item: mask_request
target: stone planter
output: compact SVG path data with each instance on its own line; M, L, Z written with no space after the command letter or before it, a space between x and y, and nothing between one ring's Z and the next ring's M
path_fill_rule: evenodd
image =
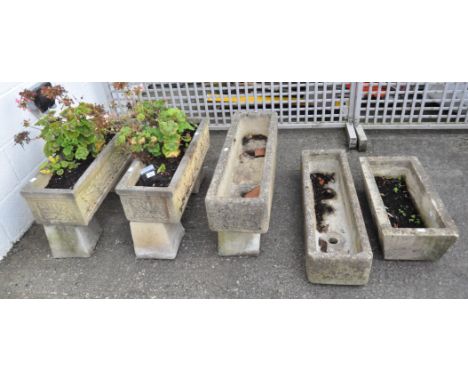
M52 252L53 257L59 258L66 257L89 257L92 253L101 233L101 228L93 216L107 195L113 188L128 164L130 160L128 155L123 154L121 150L115 146L115 136L99 154L83 174L72 189L46 189L52 175L47 175L39 173L22 189L21 194L26 200L37 223L43 224Z
M204 119L200 124L168 187L152 187L136 186L140 176L140 171L145 165L138 160L134 160L126 173L116 187L116 191L119 195L126 217L129 221L135 250L136 258L172 259L176 257L180 243L184 234L184 229L180 221L191 193L197 192L203 177L202 166L210 144L208 119Z
M433 188L429 178L418 159L412 156L403 157L366 157L360 158L364 179L366 192L375 224L377 225L380 243L384 254L384 258L388 260L435 260L441 257L458 238L458 231L454 222L448 214L441 200ZM388 217L387 212L375 179L376 176L399 177L404 177L410 194L416 207L424 222L426 228L393 228Z
M303 203L305 222L306 271L309 282L321 284L361 285L367 284L371 268L373 256L362 215L353 180L346 155L345 150L320 150L314 151L304 150L302 154L302 175ZM315 192L311 177L317 177L321 178L322 174L334 174L331 181ZM319 203L326 205L329 210L317 221L316 205L320 211L323 205ZM318 193L323 193L326 188L328 197L322 200L317 198Z
M260 234L268 232L272 201L276 166L277 136L278 117L276 113L270 112L243 112L234 114L231 126L229 130L205 200L207 213L210 229L218 232L218 252L220 256L239 255L258 255L260 250ZM267 137L266 145L264 149L264 157L246 158L243 138L259 134ZM247 198L241 196L258 186L260 191L257 197Z

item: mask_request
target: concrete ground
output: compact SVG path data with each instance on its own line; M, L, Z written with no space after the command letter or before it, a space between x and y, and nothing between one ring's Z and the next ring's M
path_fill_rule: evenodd
M42 226L33 225L23 238L0 263L0 297L5 298L435 298L468 298L468 246L465 178L468 174L468 135L461 132L376 131L368 132L370 146L367 153L349 152L349 158L374 255L374 259L369 285L361 287L312 285L307 281L305 271L303 221L300 173L300 152L304 149L331 148L346 148L346 136L344 130L280 130L279 139L276 185L269 233L262 235L260 256L253 258L222 258L217 255L217 235L208 228L204 203L204 199L226 132L212 132L212 143L205 163L208 175L199 194L191 197L182 222L187 231L175 261L135 260L130 231L117 195L110 194L96 215L105 229L92 258L85 259L53 259L50 255L47 241ZM417 155L429 173L435 186L460 231L460 239L439 262L403 262L383 260L365 196L358 159L359 155Z

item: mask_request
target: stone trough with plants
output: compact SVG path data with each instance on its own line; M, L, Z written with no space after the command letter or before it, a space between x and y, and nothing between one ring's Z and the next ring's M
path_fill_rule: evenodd
M368 282L372 261L372 254L353 180L346 155L345 150L320 150L316 151L304 150L302 154L302 173L303 205L305 221L306 265L307 276L310 282L321 284L363 285Z
M218 252L220 256L241 255L258 255L260 250L260 235L268 231L273 194L276 165L277 137L277 130L278 118L275 112L241 112L234 115L208 191L205 202L210 229L218 232Z
M384 258L388 260L435 260L441 257L455 242L458 238L458 229L446 210L441 199L435 191L426 172L417 158L413 156L404 157L366 157L360 158L364 178L365 188L374 221L377 226L380 243L384 254Z
M100 205L119 179L129 161L129 157L115 146L116 141L104 110L101 106L82 102L77 103L67 97L65 89L59 86L54 87L46 86L42 97L47 97L58 104L57 108L44 115L33 125L28 121L24 123L26 130L15 137L16 144L28 143L33 139L41 139L45 141L44 152L48 159L41 165L41 169L20 192L26 200L36 221L44 226L53 257L59 258L68 257L88 257L92 254L102 230L94 216ZM33 92L23 91L20 107L32 101ZM29 133L32 128L40 129L40 134L34 138Z
M209 147L209 126L208 119L204 119L198 124L190 123L180 109L168 108L162 101L138 101L133 103L130 113L120 117L120 128L117 138L118 143L133 155L134 159L128 170L116 187L116 191L119 195L126 217L129 220L136 258L161 259L175 259L185 231L180 221L189 199L191 193L197 192L203 177L203 163Z

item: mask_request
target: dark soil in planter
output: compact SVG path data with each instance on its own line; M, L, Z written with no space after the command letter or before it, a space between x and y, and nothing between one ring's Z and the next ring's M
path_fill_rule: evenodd
M145 162L145 167L152 164L156 171L163 163L167 170L163 173L157 174L149 181L143 182L140 176L140 178L136 185L136 186L153 187L168 187L178 167L190 145L188 147L185 147L185 142L182 142L180 146L181 154L178 158L151 157L151 160ZM195 132L198 126L192 125L195 129L194 131L187 131L183 134L189 134L193 138ZM190 140L190 144L193 142Z
M314 173L310 175L313 188L314 196L314 204L317 226L317 230L320 232L327 232L328 225L324 224L324 217L326 214L330 214L334 212L334 208L330 205L325 202L327 200L332 199L336 197L336 192L332 189L326 186L330 183L335 183L335 173L328 174L324 173ZM324 251L326 252L326 247Z
M95 158L90 155L86 160L79 162L78 167L72 170L65 170L64 174L60 176L56 174L53 175L50 180L46 187L48 189L72 189L79 179L91 164ZM111 141L114 135L108 135L105 139L107 144Z
M376 182L380 192L383 201L386 208L388 217L393 228L426 228L422 218L417 209L410 193L407 187L406 180L402 177L393 178L391 177L375 177Z

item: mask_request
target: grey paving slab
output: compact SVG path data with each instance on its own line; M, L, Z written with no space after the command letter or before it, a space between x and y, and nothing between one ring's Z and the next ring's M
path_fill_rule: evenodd
M207 176L198 195L192 195L182 220L186 232L175 260L137 260L134 255L130 231L117 195L110 193L96 215L104 229L94 254L91 258L55 259L51 257L45 234L41 226L33 225L23 238L0 263L0 298L468 298L468 246L465 178L468 174L468 134L463 133L366 131L370 144L366 153L349 152L348 156L374 257L369 283L365 286L312 285L306 279L300 165L301 151L305 149L334 149L347 147L347 136L345 129L333 130L279 130L276 183L269 232L262 235L261 252L259 257L227 258L217 256L217 233L209 230L205 210L204 198L221 148L225 138L225 132L212 132L210 149L205 164ZM359 155L417 155L430 177L433 184L459 229L460 239L438 262L384 261L368 207L359 162Z

